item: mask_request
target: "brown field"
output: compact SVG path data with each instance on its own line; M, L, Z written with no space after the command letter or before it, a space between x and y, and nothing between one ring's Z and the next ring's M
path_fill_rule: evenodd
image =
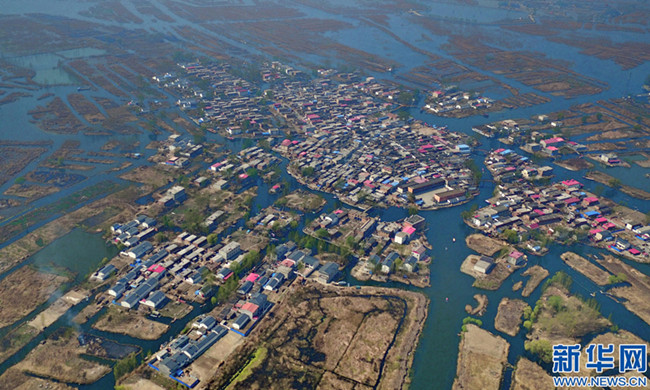
M353 388L377 387L381 389L399 388L403 385L411 359L406 357L413 351L426 314L426 298L417 293L378 288L347 289L315 284L296 287L277 308L272 311L273 321L265 325L260 335L245 342L225 364L208 387L226 386L230 383L234 389L251 388L283 389L298 386L309 388ZM259 346L271 351L261 360L250 366L248 375L238 378L236 383L232 382L234 375L249 359ZM398 327L401 318L405 323ZM381 364L385 356L387 364Z
M85 348L81 347L77 339L78 334L70 329L62 328L36 347L19 363L15 367L23 371L64 382L83 384L93 383L111 371L110 367L81 358L80 354L85 353Z
M548 373L541 367L537 364L523 357L521 357L517 363L513 377L512 390L554 390L552 379Z
M18 369L11 367L0 377L0 388L4 389L21 390L45 389L52 390L74 390L75 388L62 383L32 376L25 373Z
M522 297L528 297L537 287L542 281L544 279L549 275L549 271L538 265L536 265L529 268L521 274L524 276L530 276L530 278L526 284L522 292Z
M136 182L149 184L156 188L167 184L174 176L173 174L158 167L152 166L142 166L144 167L139 167L120 175L120 178L131 181Z
M315 212L319 210L324 206L326 202L324 198L318 195L305 191L299 190L291 193L277 200L277 204L280 206L285 205L286 207L304 212Z
M593 167L593 163L581 158L573 158L565 160L557 161L556 160L556 164L562 167L572 171L576 171L585 169L589 169Z
M463 333L460 344L459 351L456 378L453 385L454 390L468 389L495 390L499 389L503 372L507 359L509 343L502 338L480 328L473 324L466 324L467 331Z
M168 330L169 326L149 319L140 314L115 306L111 306L104 314L93 326L93 328L103 331L128 335L132 337L147 340L156 340Z
M92 124L97 124L103 121L105 117L93 103L87 99L84 95L78 93L68 94L67 98L70 104L75 110L79 115L83 116L85 120Z
M469 304L465 306L465 309L468 314L473 315L482 316L485 312L487 308L488 303L488 299L486 295L482 294L474 294L474 298L477 302L477 306L473 307Z
M466 243L469 248L481 254L488 256L492 256L503 248L508 245L504 241L488 237L482 234L473 234L466 237Z
M581 273L598 285L602 286L606 285L611 274L592 263L588 260L572 252L565 252L560 256L563 261L572 268Z
M5 195L22 197L27 199L28 202L30 202L48 195L58 192L60 188L53 186L31 185L15 184L10 187L4 192Z
M522 321L523 310L528 304L522 300L503 298L498 307L498 312L495 321L495 329L514 337L519 331L519 327Z
M59 286L68 281L67 277L40 272L30 266L26 266L19 269L0 281L0 328L10 325L27 315L37 307L47 301L51 294L55 292Z
M49 149L43 148L31 148L16 146L6 146L2 145L0 148L0 167L2 167L0 175L0 185L5 183L25 168L30 163L39 157Z

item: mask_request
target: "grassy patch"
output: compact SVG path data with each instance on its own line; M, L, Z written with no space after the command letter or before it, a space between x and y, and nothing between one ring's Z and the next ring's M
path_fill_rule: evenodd
M231 382L227 389L229 390L234 388L238 383L243 381L247 379L252 373L254 368L258 366L263 362L266 357L268 353L268 349L265 347L259 347L253 354L253 355L249 362L239 371L235 377Z

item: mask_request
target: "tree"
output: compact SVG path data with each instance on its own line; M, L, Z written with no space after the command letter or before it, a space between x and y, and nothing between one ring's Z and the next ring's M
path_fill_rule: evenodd
M162 232L158 232L154 237L155 242L159 244L163 242L167 241L167 236Z
M114 369L114 373L116 380L120 378L129 373L135 369L137 365L137 360L136 355L137 354L133 353L121 360L120 360L115 364Z
M329 237L329 234L327 230L323 228L316 230L316 236L321 239L324 239Z
M608 185L613 188L618 188L622 186L622 183L620 179L616 178L613 178L608 181Z
M411 115L408 111L404 110L399 110L398 112L397 110L397 115L400 120L404 121L408 120L411 116Z
M517 232L511 229L505 229L503 233L504 238L510 243L512 244L516 244L519 240Z
M207 243L211 246L215 245L216 244L218 240L218 236L216 233L212 233L207 236Z
M417 206L409 206L408 211L409 215L413 215L418 214L419 210Z
M302 176L308 177L313 176L315 171L314 167L308 166L310 167L307 167L303 168L301 172Z
M525 341L525 349L530 352L539 356L543 362L550 363L552 360L553 352L551 344L548 340L541 339L539 340Z
M561 297L556 295L551 295L547 300L548 303L553 313L557 313L562 310L563 306L563 301Z
M407 91L402 91L397 95L396 100L397 102L402 105L407 105L407 106L412 104L416 96L412 93Z

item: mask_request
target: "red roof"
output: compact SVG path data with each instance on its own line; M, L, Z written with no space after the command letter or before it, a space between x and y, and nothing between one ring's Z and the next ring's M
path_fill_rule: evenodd
M251 302L246 302L241 308L241 310L244 310L254 313L258 310L259 306Z
M250 273L245 279L245 281L249 281L254 283L259 277L259 275L255 273Z
M582 186L581 183L574 179L572 179L568 180L562 181L562 184L568 187L575 186Z
M508 255L511 257L517 259L515 258L519 258L523 256L523 253L522 253L518 251L514 250Z
M412 235L414 232L415 234L416 229L414 227L410 226L405 226L402 230L402 232L407 233L405 234Z
M543 141L547 144L552 143L550 144L555 143L564 142L564 139L560 137L553 137L555 138L551 138Z

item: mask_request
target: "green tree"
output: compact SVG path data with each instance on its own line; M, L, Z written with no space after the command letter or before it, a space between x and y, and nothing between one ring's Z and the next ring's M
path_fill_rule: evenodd
M120 378L134 370L137 366L137 358L135 353L133 353L128 356L120 360L115 364L114 369L114 373L116 380L120 379Z
M551 344L548 340L541 339L539 340L525 341L525 349L530 352L539 356L541 360L549 364L552 360L553 352Z
M303 168L301 172L302 176L309 177L313 176L315 172L315 168L310 166L308 167Z
M324 239L329 237L329 234L327 230L322 228L316 231L316 236L321 239Z
M517 232L511 229L507 229L503 231L503 235L504 237L509 243L514 244L518 243L519 240Z
M608 181L608 185L613 188L618 188L622 186L622 183L620 179L616 178L613 178Z

